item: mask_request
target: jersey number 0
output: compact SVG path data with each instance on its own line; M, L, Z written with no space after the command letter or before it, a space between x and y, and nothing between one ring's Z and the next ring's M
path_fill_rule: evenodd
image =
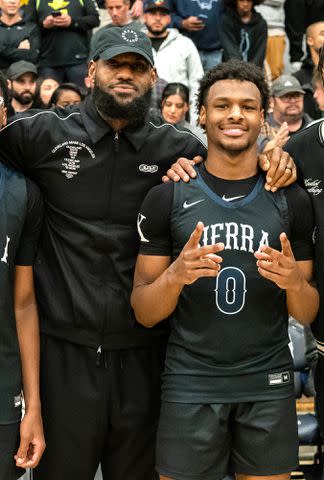
M245 304L246 291L246 277L242 270L235 267L226 267L221 270L216 280L215 297L215 301L218 308L222 313L233 315L241 311Z

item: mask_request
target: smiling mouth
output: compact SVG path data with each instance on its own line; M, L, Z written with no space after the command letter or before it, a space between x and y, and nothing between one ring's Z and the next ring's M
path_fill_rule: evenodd
M224 127L226 128L221 128L221 130L225 135L233 137L237 137L243 135L245 132L246 134L246 129L238 127Z

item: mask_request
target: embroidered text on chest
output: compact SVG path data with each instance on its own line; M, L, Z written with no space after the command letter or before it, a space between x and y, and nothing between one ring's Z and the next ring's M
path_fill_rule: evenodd
M225 249L230 250L238 250L253 253L258 250L264 245L269 245L269 233L263 230L257 232L256 233L252 225L233 222L227 222L223 223L218 223L205 226L201 242L203 246L223 242L225 245Z

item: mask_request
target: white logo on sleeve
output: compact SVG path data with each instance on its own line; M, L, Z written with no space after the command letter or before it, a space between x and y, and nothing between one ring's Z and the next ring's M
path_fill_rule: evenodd
M145 238L145 237L142 232L141 228L141 224L143 220L146 220L146 217L140 213L138 214L137 223L137 229L140 237L140 241L142 242L149 243L149 240Z
M10 237L6 236L6 244L5 246L3 255L1 259L1 262L8 263L8 248L10 240Z
M204 199L200 199L200 200L189 203L186 200L183 204L183 208L186 209L191 207L199 203L204 201Z

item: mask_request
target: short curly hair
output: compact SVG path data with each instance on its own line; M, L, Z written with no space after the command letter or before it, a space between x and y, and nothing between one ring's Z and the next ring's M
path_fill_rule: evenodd
M202 106L206 106L207 97L210 89L216 82L223 80L229 80L246 81L255 84L260 92L261 98L262 109L267 112L269 104L270 95L269 86L261 69L254 64L235 59L233 59L226 62L221 63L207 72L203 77L200 82L199 90L197 95L196 108L197 113L199 114Z
M224 0L224 6L232 9L236 9L237 7L237 0ZM253 0L253 7L260 4L264 2L264 0Z

